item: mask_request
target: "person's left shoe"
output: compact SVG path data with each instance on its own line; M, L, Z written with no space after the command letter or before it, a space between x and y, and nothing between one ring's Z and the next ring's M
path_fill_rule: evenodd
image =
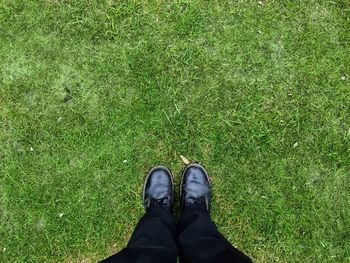
M173 182L171 173L169 169L163 166L156 166L150 170L145 180L143 194L143 199L145 210L146 210L152 207L161 207L166 209L172 213L173 202L174 198L174 193Z

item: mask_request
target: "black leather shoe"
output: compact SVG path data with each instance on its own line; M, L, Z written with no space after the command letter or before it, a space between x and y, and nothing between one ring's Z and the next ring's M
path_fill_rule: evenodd
M195 163L193 163L186 166L183 172L181 184L181 204L182 210L190 206L205 206L208 211L210 206L211 193L209 177L204 167Z
M146 210L152 207L162 207L170 211L172 211L174 195L172 176L170 170L163 166L156 166L150 170L145 180L143 194L143 198L144 206Z

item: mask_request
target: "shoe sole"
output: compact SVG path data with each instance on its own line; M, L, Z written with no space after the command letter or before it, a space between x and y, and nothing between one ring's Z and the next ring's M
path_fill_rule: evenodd
M171 203L172 201L172 208L174 205L174 193L175 195L174 186L173 175L170 169L165 166L161 166L155 166L151 168L147 174L147 175L144 181L143 192L142 197L144 198L142 199L144 202L145 198L145 193L146 183L149 177L152 173L153 171L158 169L162 169L168 172L170 176L172 187L172 198ZM145 205L144 208L145 209L146 209Z
M182 176L180 186L180 192L181 206L181 210L183 210L182 193L182 187L185 173L188 168L195 167L203 169L204 172L209 183L210 191L210 197L211 195L211 183L210 178L205 168L201 165L197 163L191 163L187 165L186 165L182 173ZM208 205L208 210L210 210L210 205Z

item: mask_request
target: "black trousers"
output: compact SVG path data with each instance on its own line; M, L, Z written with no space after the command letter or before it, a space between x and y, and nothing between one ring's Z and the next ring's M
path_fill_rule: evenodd
M183 211L178 223L170 212L163 208L158 208L154 207L149 209L146 213L140 220L132 235L127 247L122 250L118 253L102 261L104 263L119 263L123 262L138 263L176 263L178 255L181 263L210 263L214 262L225 263L242 263L251 262L250 258L235 248L220 234L205 207L192 207Z

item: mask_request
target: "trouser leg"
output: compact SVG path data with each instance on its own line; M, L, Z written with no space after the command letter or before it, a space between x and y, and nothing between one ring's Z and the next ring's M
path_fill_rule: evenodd
M134 263L176 263L178 252L176 241L177 237L176 221L171 213L166 209L157 207L153 207L148 209L145 215L141 218L134 231L130 239L126 248L101 262L106 263L119 263L123 262Z
M178 239L180 254L180 263L210 263L214 262L227 263L242 263L251 262L250 258L245 255L233 246L220 234L211 218L209 213L203 205L198 207L189 207L184 210L179 220L178 227L179 239Z

